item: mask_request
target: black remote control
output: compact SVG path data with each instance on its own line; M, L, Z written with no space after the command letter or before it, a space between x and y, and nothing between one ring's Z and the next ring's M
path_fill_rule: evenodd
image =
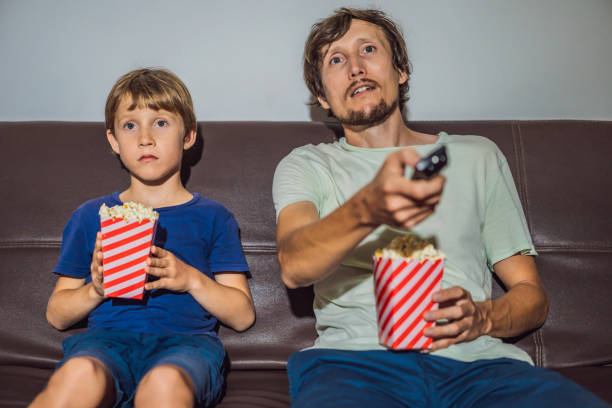
M416 164L413 175L412 174L412 179L417 180L424 179L428 179L432 177L440 171L443 167L447 165L448 159L445 146L441 146L441 147L422 159Z

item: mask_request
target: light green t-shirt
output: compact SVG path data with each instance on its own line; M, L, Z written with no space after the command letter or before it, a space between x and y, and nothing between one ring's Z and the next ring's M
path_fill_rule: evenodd
M446 256L442 286L446 288L457 285L467 289L476 302L491 298L493 264L517 253L536 255L511 173L504 155L493 142L483 137L450 135L441 132L435 144L412 146L422 156L445 144L450 164L441 173L447 178L440 202L433 214L411 230L422 237L435 237L438 247ZM372 256L375 249L384 247L395 237L407 231L382 225L370 234L353 250L336 271L314 284L314 308L318 337L313 347L360 350L385 349L378 342L372 271ZM349 145L344 137L338 141L296 148L279 163L274 176L273 195L277 216L286 205L301 201L309 201L315 204L322 219L342 204L373 178L389 153L402 148L362 148ZM489 336L482 336L473 341L454 345L433 354L463 361L507 357L533 363L527 353L516 347ZM410 176L413 170L407 167L406 176Z

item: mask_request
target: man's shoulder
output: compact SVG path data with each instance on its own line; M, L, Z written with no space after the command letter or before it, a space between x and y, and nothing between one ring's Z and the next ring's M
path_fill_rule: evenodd
M459 154L464 157L467 156L472 156L476 159L493 159L497 161L502 160L504 158L503 154L495 142L487 137L476 135L446 135L446 143L448 146L451 155L455 154Z
M447 143L452 144L450 145L470 149L477 149L493 151L497 149L496 143L492 140L484 136L467 134L463 135L455 134L447 134Z
M297 147L292 150L285 158L293 158L298 157L305 158L322 157L326 157L336 152L340 149L340 145L338 141L332 142L327 142L316 144L309 144Z

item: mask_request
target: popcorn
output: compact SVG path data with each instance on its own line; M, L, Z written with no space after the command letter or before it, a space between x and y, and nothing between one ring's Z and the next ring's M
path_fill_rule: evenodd
M394 259L409 258L417 259L421 261L428 259L434 260L441 259L445 259L445 255L434 247L433 239L423 239L413 234L408 234L395 238L391 242L385 249L377 249L374 256Z
M116 205L109 208L104 202L101 206L99 212L100 217L111 218L115 219L120 218L127 221L136 220L140 221L147 219L154 221L158 219L158 213L151 208L139 203L131 202L127 202L122 205Z
M424 349L429 348L433 340L423 335L423 329L433 326L436 322L428 322L423 319L423 313L429 310L436 310L439 305L431 300L431 295L440 289L444 266L445 255L434 247L432 240L425 240L411 234L396 238L385 248L376 250L373 258L374 266L374 281L379 339L380 344L395 350L418 349Z
M158 214L151 208L138 203L128 202L127 203L109 208L103 203L99 211L102 235L103 270L104 292L105 297L114 297L142 299L146 277L145 269L146 261L149 257L154 235Z

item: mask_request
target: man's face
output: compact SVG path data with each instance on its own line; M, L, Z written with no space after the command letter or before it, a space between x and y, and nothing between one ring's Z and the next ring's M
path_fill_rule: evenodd
M393 66L391 49L382 29L375 25L361 20L353 19L350 27L345 35L322 50L323 54L321 74L325 98L318 98L323 108L330 109L336 118L343 124L357 126L373 125L382 122L398 107L399 86L409 78L405 72L400 72Z

